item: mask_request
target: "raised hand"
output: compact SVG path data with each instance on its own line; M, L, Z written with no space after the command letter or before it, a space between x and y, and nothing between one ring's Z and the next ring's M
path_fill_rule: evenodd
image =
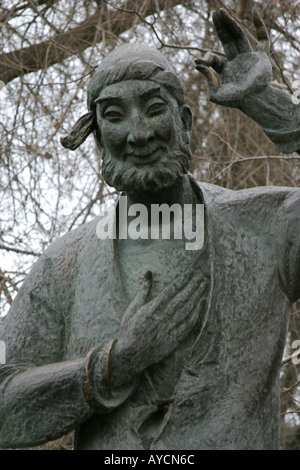
M207 80L210 92L210 100L220 105L234 107L242 109L244 99L258 92L270 84L272 77L272 66L268 56L270 49L270 42L266 28L262 20L255 9L253 12L253 20L256 31L257 39L257 50L254 51L243 28L223 9L220 10L213 13L213 21L219 38L223 46L226 58L210 52L203 57L195 60L197 70L201 72Z

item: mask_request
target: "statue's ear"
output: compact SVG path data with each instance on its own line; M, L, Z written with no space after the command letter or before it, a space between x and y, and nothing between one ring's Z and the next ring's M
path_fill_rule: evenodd
M93 132L94 138L97 145L101 153L103 150L102 142L101 138L101 134L100 130L98 126L97 125Z
M192 131L192 127L193 121L192 112L189 106L188 105L185 105L181 106L181 119L183 123L185 130L190 134Z
M95 112L91 111L80 118L75 124L72 128L67 136L60 138L61 143L64 147L69 149L74 150L80 146L86 139L96 128L96 119Z

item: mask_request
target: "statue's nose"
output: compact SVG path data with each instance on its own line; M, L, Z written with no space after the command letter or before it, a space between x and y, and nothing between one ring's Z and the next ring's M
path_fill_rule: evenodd
M147 144L150 139L151 141L154 137L154 133L152 129L146 121L140 116L134 116L131 121L131 126L127 138L127 142L134 145L143 146Z

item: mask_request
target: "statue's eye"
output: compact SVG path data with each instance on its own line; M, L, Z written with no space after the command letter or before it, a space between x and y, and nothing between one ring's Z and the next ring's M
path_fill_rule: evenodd
M120 122L123 118L123 113L118 108L114 108L108 107L105 111L104 109L103 115L104 119L105 119L111 122Z
M165 102L160 100L156 100L155 102L150 103L147 109L147 113L150 117L158 115L164 112L166 108L166 104Z

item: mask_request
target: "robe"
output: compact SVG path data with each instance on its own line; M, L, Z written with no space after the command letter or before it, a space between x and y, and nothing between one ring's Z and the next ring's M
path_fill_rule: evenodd
M77 419L75 449L137 450L150 449L180 450L217 449L277 449L279 444L280 403L279 396L279 371L286 338L290 307L300 296L300 190L296 188L276 187L265 187L234 191L204 183L199 184L189 175L190 183L205 205L206 236L204 249L195 258L194 266L198 266L207 278L209 288L205 295L205 308L199 314L200 319L197 328L167 358L145 370L109 413L95 413L84 421ZM49 247L33 267L18 294L0 332L0 339L6 343L7 364L0 366L0 395L8 402L10 395L4 393L14 375L27 368L84 357L95 346L104 346L117 334L121 318L128 305L124 291L113 240L99 240L96 235L97 218L60 238ZM37 440L51 440L54 436L38 436ZM60 422L60 408L58 403L56 420Z

